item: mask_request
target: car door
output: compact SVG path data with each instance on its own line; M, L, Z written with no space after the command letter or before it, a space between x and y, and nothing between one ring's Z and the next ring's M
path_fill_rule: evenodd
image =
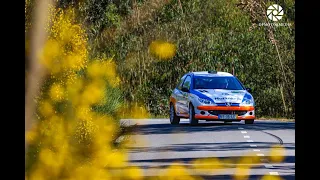
M181 110L180 108L180 113L184 115L188 115L189 109L188 102L189 104L189 92L185 92L181 91L181 96L179 102L180 106ZM191 77L189 74L184 81L183 86L182 84L182 88L186 88L186 89L190 90L191 82Z
M181 104L183 96L181 89L182 89L182 86L186 77L186 75L184 75L180 80L178 85L177 86L174 90L174 97L176 100L175 106L177 115L180 115L182 111L181 110Z

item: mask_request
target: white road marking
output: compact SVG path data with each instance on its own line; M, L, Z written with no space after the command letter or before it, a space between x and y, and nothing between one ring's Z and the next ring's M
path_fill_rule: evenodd
M250 138L250 136L244 136L244 138Z
M240 130L245 129L240 127L238 129Z
M279 173L277 172L269 172L270 175L279 175Z
M250 147L257 147L257 145L250 145Z
M258 156L264 156L264 154L260 153L258 154L256 155Z
M246 134L248 132L244 131L241 131L241 133Z
M270 164L265 164L264 166L267 168L272 168L274 167Z
M253 151L259 152L261 150L257 149L253 149Z
M252 140L247 140L247 142L255 142Z

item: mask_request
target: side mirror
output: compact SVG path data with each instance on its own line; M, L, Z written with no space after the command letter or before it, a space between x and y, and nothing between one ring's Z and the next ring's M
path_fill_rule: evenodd
M189 89L185 87L182 87L181 91L185 92L189 92Z
M250 94L252 91L252 89L250 88L246 88L246 89Z

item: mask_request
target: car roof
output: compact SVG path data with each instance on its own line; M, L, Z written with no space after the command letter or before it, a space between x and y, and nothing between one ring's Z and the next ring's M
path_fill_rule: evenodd
M225 72L220 72L220 71L213 73L208 72L210 71L198 71L196 72L189 72L192 74L198 77L199 76L204 76L208 77L206 76L213 77L226 76L233 77L233 75L229 73Z

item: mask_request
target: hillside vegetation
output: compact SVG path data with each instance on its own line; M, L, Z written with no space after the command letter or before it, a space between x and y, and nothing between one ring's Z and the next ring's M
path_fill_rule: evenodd
M145 106L150 113L156 116L168 115L168 101L172 90L182 75L190 71L215 70L233 73L248 87L252 88L256 103L256 113L258 117L265 116L294 118L295 80L294 76L295 70L295 4L293 0L270 1L260 0L170 0L165 1L159 0L86 0L81 1L65 0L57 2L60 8L74 7L78 14L77 19L87 31L90 56L113 58L117 66L117 70L121 80L120 91L116 91L116 100L123 99L128 101L137 102ZM155 41L162 41L174 44L176 48L176 54L171 58L164 60L150 53L150 44ZM292 26L281 26L275 27L259 26L260 23L272 23L265 15L267 7L273 4L280 4L284 10L284 17L276 23L290 23ZM106 111L110 110L106 106Z

